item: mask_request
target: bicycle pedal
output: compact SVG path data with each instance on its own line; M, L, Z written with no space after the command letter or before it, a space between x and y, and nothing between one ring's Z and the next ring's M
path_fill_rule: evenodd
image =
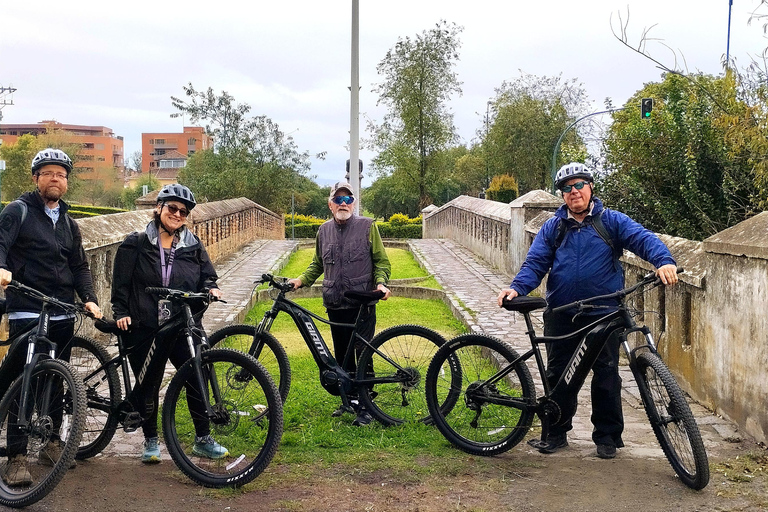
M126 433L130 433L136 431L140 427L141 427L144 421L138 412L131 412L127 413L121 423L123 424L123 428Z

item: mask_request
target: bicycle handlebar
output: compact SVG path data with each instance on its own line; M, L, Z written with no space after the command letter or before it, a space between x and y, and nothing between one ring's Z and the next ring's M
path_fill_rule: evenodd
M595 309L609 307L605 305L593 305L592 302L615 299L622 299L633 292L650 284L653 288L661 284L661 280L654 271L643 277L639 282L634 285L610 294L603 295L577 301L554 308L552 308L552 312L556 313L575 308L577 308L581 311L588 309ZM677 274L684 273L683 267L677 267Z
M260 284L266 283L282 292L287 292L294 291L294 287L291 283L287 282L282 283L276 280L272 274L266 273L262 275L261 279L256 282Z
M186 301L201 300L210 302L214 302L220 300L208 292L189 292L180 290L161 287L145 287L145 293L162 296L173 301L175 300L180 301Z
M64 310L82 314L95 319L94 314L87 310L86 310L84 305L80 303L71 304L62 301L53 297L49 296L38 290L23 284L15 280L11 280L8 286L31 298L39 300L44 304L46 303L55 305Z

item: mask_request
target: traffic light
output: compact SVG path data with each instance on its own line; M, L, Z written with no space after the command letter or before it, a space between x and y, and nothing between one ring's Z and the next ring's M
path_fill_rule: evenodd
M350 179L350 161L351 160L347 159L346 164L346 170L345 179L346 179L348 183ZM358 159L359 167L359 180L362 181L363 177L363 164L362 160Z
M641 101L641 115L643 119L648 119L651 117L651 113L653 108L653 98L643 98Z

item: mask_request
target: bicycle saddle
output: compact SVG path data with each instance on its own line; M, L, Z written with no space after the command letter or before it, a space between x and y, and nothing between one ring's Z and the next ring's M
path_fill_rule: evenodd
M359 303L364 304L368 304L374 302L383 298L385 293L378 290L374 291L347 291L343 292L344 297Z
M510 311L515 311L523 313L539 309L546 308L548 304L544 298L538 297L522 296L518 296L510 300L504 300L501 306Z

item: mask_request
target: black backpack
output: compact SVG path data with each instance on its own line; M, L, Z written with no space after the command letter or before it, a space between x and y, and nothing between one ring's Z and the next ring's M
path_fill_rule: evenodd
M614 257L614 261L618 262L619 258L623 255L623 250L619 244L615 243L613 238L609 233L602 220L602 216L605 211L605 209L595 216L591 216L591 225L593 226L600 237L611 249ZM558 226L555 232L555 237L553 241L553 245L556 249L560 247L568 229L566 220L562 218L558 218L559 222Z

